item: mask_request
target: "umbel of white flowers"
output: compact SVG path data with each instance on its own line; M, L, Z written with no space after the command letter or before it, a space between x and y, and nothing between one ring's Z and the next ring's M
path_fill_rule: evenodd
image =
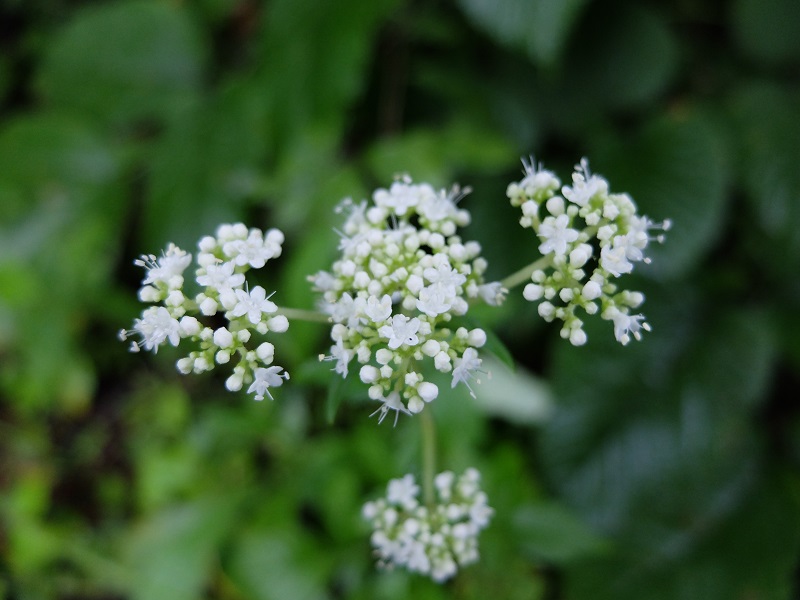
M211 371L215 366L234 362L233 374L226 379L226 388L231 391L238 391L246 384L257 401L271 395L269 388L279 386L290 376L279 366L273 365L274 345L262 338L268 333L284 333L290 325L285 315L277 314L277 307L262 286L249 287L245 275L249 270L262 268L269 260L281 254L284 236L278 229L271 229L264 235L261 230L238 224L219 226L216 235L200 239L195 280L201 291L192 297L183 294L184 272L192 262L192 255L171 244L160 258L150 254L135 262L147 271L138 295L141 301L161 305L145 309L140 317L134 321L133 329L120 331L121 340L136 334L140 339L131 343L131 351L142 349L155 351L166 342L176 347L184 338L194 342L198 349L177 361L177 369L184 374ZM222 316L224 323L212 318Z
M458 478L450 470L438 474L434 480L436 495L435 503L429 506L421 504L418 499L420 490L412 474L389 481L386 497L364 504L362 516L370 522L373 532L370 539L380 568L389 569L399 567L430 577L437 582L442 582L454 576L459 568L477 561L479 557L477 541L478 534L487 527L494 510L488 506L487 496L479 487L480 475L476 469L471 468Z
M456 324L458 319L466 315L472 302L481 301L493 305L501 304L506 290L498 282L485 284L483 276L487 266L477 242L463 240L456 231L470 222L469 212L457 206L462 194L459 189L436 190L427 184L415 184L407 177L394 182L388 189L375 190L371 203L346 200L340 209L348 213L340 235L340 258L334 262L331 271L322 271L309 278L317 291L322 292L321 308L332 320L330 356L324 358L335 361L334 371L346 377L355 359L361 381L368 385L368 396L379 403L380 422L392 410L409 414L419 412L440 393L437 385L424 379L423 367L426 362L439 372L451 374L451 385L468 384L482 363L478 351L487 341L485 330Z
M644 253L650 241L663 242L663 235L651 236L650 230L667 231L671 225L669 220L658 223L637 214L636 205L628 194L610 193L608 183L604 178L590 173L585 157L575 168L571 185L563 186L554 173L523 160L525 177L521 181L512 183L507 187L507 195L512 205L522 208L520 225L533 230L539 239L538 251L546 258L541 267L533 270L523 292L524 299L538 303L538 314L547 321L563 320L561 335L575 345L582 345L588 340L577 312L579 308L589 315L599 313L602 318L613 322L615 338L624 345L632 338L640 340L642 330L650 330L642 314L630 314L645 301L641 292L620 290L615 282L621 275L632 272L635 262L649 262Z

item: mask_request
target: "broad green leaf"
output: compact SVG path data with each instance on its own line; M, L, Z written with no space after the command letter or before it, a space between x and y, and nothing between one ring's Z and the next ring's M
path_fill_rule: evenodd
M334 141L338 140L345 122L346 108L361 93L373 43L384 20L392 14L398 4L397 0L352 0L345 6L325 0L298 2L291 0L278 0L271 3L269 11L265 12L258 76L263 85L262 97L269 110L270 139L274 140L280 151L295 142L309 127L322 130Z
M477 171L488 171L517 160L516 152L506 138L490 130L475 127L471 124L454 122L439 130L420 129L376 143L367 154L367 163L383 186L388 185L396 175L406 173L417 181L425 181L440 187L450 187L455 172L469 169Z
M255 87L244 84L227 86L220 94L185 112L176 119L156 145L150 159L151 177L143 224L143 252L155 252L171 241L191 252L202 235L212 235L220 223L241 220L243 201L255 193L260 175L260 164L265 155L264 113Z
M4 227L13 223L19 224L24 215L39 205L47 208L36 219L42 223L36 227L47 237L49 216L64 205L81 207L86 204L84 195L107 183L116 175L118 168L116 157L109 147L84 124L77 120L51 115L41 114L17 118L6 123L0 131L0 220ZM26 235L15 241L15 251L30 245L30 233L37 239L36 231L28 231ZM70 214L60 214L56 221L69 220ZM7 240L15 238L10 230L3 238ZM3 255L7 257L12 248L3 248Z
M644 6L635 4L610 5L597 3L589 8L574 37L575 43L570 49L565 65L560 74L562 81L552 102L556 104L552 109L566 120L572 119L582 124L584 117L579 113L596 114L601 107L616 109L640 106L656 97L670 82L676 73L678 65L678 46L667 23L660 15Z
M766 63L792 63L797 64L800 59L800 38L797 34L800 29L800 4L794 0L734 0L732 10L732 29L741 47L750 57Z
M723 521L695 521L680 535L671 535L656 531L651 534L659 537L651 550L644 552L618 547L618 553L605 559L586 561L566 572L566 587L568 597L578 600L637 600L644 597L660 600L688 599L700 597L710 600L728 600L732 598L766 598L778 600L792 597L793 581L797 553L800 548L800 524L797 499L784 483L773 477L769 480L762 478L751 494Z
M655 330L635 347L614 350L601 343L578 349L560 348L555 364L556 392L561 401L551 422L545 425L542 448L546 469L570 506L613 541L619 552L612 562L588 562L569 574L571 581L614 568L622 581L639 581L635 587L626 583L604 589L605 597L633 598L644 586L663 587L662 577L700 576L703 570L695 567L693 557L713 542L714 537L758 492L762 445L753 425L753 412L764 398L774 357L774 341L767 320L760 314L744 310L730 311L704 321L695 314L699 307L687 295L678 308L664 292L662 298L645 304L648 315L675 326ZM720 554L718 569L734 569L726 554ZM577 586L576 598L588 597L588 587ZM737 544L746 544L747 536L738 538Z
M720 137L709 121L701 115L673 115L651 122L636 134L596 144L590 157L593 170L607 178L612 192L626 192L631 195L642 213L657 221L670 218L672 225L663 244L651 243L646 254L652 258L652 264L638 266L637 271L652 273L663 278L674 278L693 269L716 242L723 229L728 200L726 189L728 173Z
M200 596L205 585L209 582L211 571L215 563L217 548L229 529L235 512L240 502L240 494L228 493L223 497L205 496L189 502L168 507L155 513L150 513L131 530L125 544L124 563L131 571L133 578L130 591L131 597L136 600L149 600L153 598L169 598L175 600L192 600Z
M39 89L46 102L53 106L78 112L107 123L121 124L134 120L150 118L163 119L185 109L200 86L204 50L187 9L172 3L143 0L132 0L88 7L76 14L52 42L39 74Z
M325 407L326 419L329 424L333 424L340 405L342 401L342 393L343 379L336 374L332 378L328 388L328 392Z
M3 368L3 388L16 400L15 407L23 410L48 405L78 414L87 408L95 385L94 366L78 351L91 302L105 295L110 272L116 258L117 230L124 206L119 197L117 156L105 142L79 121L62 117L38 115L13 120L0 134L0 195L4 200L0 205L0 256L1 270L10 283L0 298L7 311L19 311L10 328L16 344ZM12 274L21 270L25 273L21 278Z
M557 563L561 563L602 553L607 548L608 544L565 508L559 504L548 502L542 502L519 507L515 513L513 519L523 552L537 559Z
M751 85L739 91L732 97L731 108L737 138L738 164L754 221L760 228L760 235L754 237L753 252L761 265L783 278L786 270L800 267L800 230L796 225L800 220L800 172L797 167L800 156L800 95L775 86Z
M297 532L268 530L261 529L243 534L234 545L231 559L230 576L245 593L247 597L256 600L281 600L291 598L306 600L322 600L327 597L317 564L307 562L303 555L302 540Z
M575 21L579 15L586 0L503 0L499 1L483 0L459 0L460 6L477 27L482 28L499 43L524 49L536 63L546 66L552 65L558 60Z

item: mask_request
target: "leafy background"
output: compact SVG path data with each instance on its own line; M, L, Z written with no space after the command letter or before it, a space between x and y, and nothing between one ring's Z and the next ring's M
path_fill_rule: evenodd
M328 0L4 0L0 9L0 597L15 600L423 598L596 599L797 599L800 534L800 315L800 4L795 0L566 0L460 0L454 1ZM336 246L334 206L345 196L363 197L401 171L442 186L457 181L475 190L464 202L475 218L466 235L483 243L493 277L500 278L527 263L534 245L503 198L506 184L520 175L519 156L532 154L565 177L584 154L617 191L629 191L650 217L674 219L668 241L630 286L645 291L652 334L633 346L618 348L606 323L590 323L587 347L569 348L518 295L485 316L520 365L514 373L497 363L475 402L461 392L437 400L441 468L480 467L496 516L481 540L482 560L442 587L403 573L375 573L359 508L366 499L380 494L389 478L419 471L419 432L413 420L377 428L358 386L346 384L336 422L329 425L324 404L331 374L313 358L325 347L325 329L299 322L279 341L280 360L295 376L271 404L224 392L221 378L180 377L172 367L177 354L129 355L114 335L138 314L135 257L174 242L188 248L223 220L281 227L289 242L266 282L285 306L313 306L305 276L330 263Z

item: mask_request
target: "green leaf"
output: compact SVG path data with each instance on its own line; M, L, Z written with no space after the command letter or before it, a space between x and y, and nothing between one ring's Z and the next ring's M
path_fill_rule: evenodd
M505 137L487 129L477 128L471 123L454 122L439 130L420 129L381 141L372 146L366 157L369 166L383 185L388 185L398 173L407 173L417 181L426 181L435 186L450 187L453 183L452 178L455 172L469 169L483 171L491 170L518 160L516 151Z
M484 30L501 44L523 48L533 60L541 65L551 65L558 60L575 21L586 0L459 0L460 6L476 26Z
M596 3L589 9L575 35L576 44L569 51L566 64L560 74L563 81L551 103L555 102L553 109L566 120L571 118L583 122L579 113L596 114L599 108L605 107L617 109L642 105L652 100L667 87L677 71L679 54L678 45L668 25L660 15L644 6L635 4L618 4L612 5Z
M637 551L621 548L617 554L601 560L586 561L568 571L566 578L566 595L577 600L637 600L645 596L654 600L670 600L702 596L704 600L728 600L732 598L766 598L778 600L792 597L797 554L800 549L800 506L786 484L772 477L759 484L724 522L695 522L680 535L667 535L663 532L653 531L660 538L649 551Z
M362 90L375 38L382 23L395 9L398 0L351 0L345 9L339 4L321 0L309 0L299 3L292 0L278 0L271 3L267 12L261 41L259 77L263 86L262 97L270 112L270 137L281 150L291 144L311 127L321 129L334 141L338 141L347 115L346 108Z
M483 330L486 335L486 343L483 348L485 350L489 352L503 363L513 372L516 368L516 362L512 354L502 340L490 329L485 328Z
M343 398L342 391L344 379L336 374L334 374L328 387L328 391L325 408L326 419L329 424L333 424L335 420L335 417Z
M173 600L192 600L200 596L209 579L208 574L214 563L217 547L230 527L236 509L240 502L240 494L226 493L223 497L206 496L184 504L171 506L148 516L131 531L125 546L125 564L132 572L131 597L137 600L148 600L154 598L169 598Z
M758 311L732 310L709 316L685 289L662 290L644 306L653 321L669 324L654 331L635 347L612 348L590 330L591 344L579 349L560 347L555 362L556 395L562 400L552 420L545 425L542 442L545 470L569 505L593 526L610 537L619 551L612 560L588 561L567 574L578 600L589 596L589 586L580 583L585 576L596 582L600 573L618 572L618 583L603 588L604 598L633 598L644 589L656 589L703 575L703 569L737 570L736 559L724 550L709 550L708 564L695 564L695 556L715 547L716 533L727 530L765 483L756 475L762 468L763 448L752 417L766 395L776 353L769 321ZM747 546L747 534L732 534L729 545ZM747 585L733 577L729 583L738 595ZM786 564L786 544L772 557ZM736 597L715 591L713 598Z
M797 34L800 29L800 4L794 0L734 0L733 5L732 18L733 32L742 48L751 58L768 63L783 63L800 60L800 38Z
M285 599L322 600L326 597L319 567L313 562L309 562L307 556L303 557L303 549L299 533L290 531L262 530L245 533L237 541L233 550L231 562L231 576L245 593L245 597L257 600L281 600Z
M674 278L691 270L713 246L723 229L728 199L725 188L728 172L720 136L708 120L698 113L664 118L651 122L635 135L602 142L593 149L591 167L608 179L612 192L628 192L637 204L640 212L657 221L669 219L673 222L664 244L652 243L647 251L653 263L636 268L638 272L650 273L663 278Z
M561 563L601 553L607 549L608 544L573 514L562 506L555 503L542 502L519 507L513 517L516 532L523 552L535 559Z
M240 219L243 200L255 192L265 151L264 128L265 113L258 95L258 87L246 84L232 84L214 97L179 115L158 142L151 156L151 178L143 225L143 243L149 253L171 241L185 248L193 248L201 236L213 234L219 224Z
M761 230L761 235L756 239L753 250L761 259L758 263L773 271L783 280L786 270L800 267L800 229L796 225L800 220L800 172L797 167L800 154L800 95L775 86L751 85L740 90L732 97L731 110L737 136L738 163L753 217Z
M84 196L114 178L118 171L118 163L112 150L83 123L77 120L54 115L39 114L34 116L21 117L6 123L0 133L0 222L5 225L19 220L37 204L48 203L50 208L37 218L46 221L48 216L58 204L85 205ZM15 240L24 246L30 243L29 239ZM11 248L5 248L3 253L6 257ZM68 215L59 215L58 221L63 220Z
M39 74L39 89L46 102L53 106L79 112L108 123L121 123L144 118L161 118L172 115L185 108L200 84L204 49L187 10L173 3L144 0L134 0L89 7L77 13L52 42Z

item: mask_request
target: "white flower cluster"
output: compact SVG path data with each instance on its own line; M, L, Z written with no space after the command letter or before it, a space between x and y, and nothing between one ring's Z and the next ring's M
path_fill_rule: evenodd
M522 294L528 301L539 301L538 312L548 322L558 319L564 322L560 335L575 345L583 345L587 339L582 322L576 313L579 307L589 314L599 313L602 318L613 322L615 338L624 345L632 338L640 339L642 330L650 330L642 314L631 314L645 299L640 292L617 289L616 278L631 272L636 262L650 262L643 253L651 241L663 242L663 235L651 236L650 230L669 230L670 221L655 223L645 216L638 215L636 205L628 194L610 193L608 183L604 178L590 173L587 160L583 159L572 174L572 186L562 186L559 179L551 172L524 161L525 175L523 179L508 186L507 195L513 205L522 209L521 226L534 230L540 241L539 252L549 259L547 268L535 269Z
M484 284L483 274L488 266L476 241L465 242L456 234L457 228L469 224L470 214L456 205L463 195L458 189L437 191L428 184L413 184L409 177L393 182L389 189L377 189L373 195L373 203L345 201L341 208L349 212L340 235L341 257L333 264L331 272L320 272L310 277L316 291L322 292L322 309L332 320L330 360L336 361L335 371L346 378L353 358L358 362L360 379L369 386L368 397L382 403L379 409L381 422L390 410L410 414L419 412L439 394L438 386L422 377L420 361L429 360L439 372L452 373L452 387L461 382L468 384L482 363L477 350L486 343L486 333L483 329L450 326L452 319L467 314L470 300L481 300L495 306L502 301L505 291L499 283Z
M443 582L456 574L458 568L476 562L479 557L477 543L478 534L487 526L494 511L487 505L487 496L479 487L480 475L476 469L471 468L458 478L449 470L435 476L436 502L434 506L421 505L418 499L419 489L412 474L388 482L387 497L366 503L362 512L373 528L371 539L380 568L403 567L410 571L430 576L435 582Z
M246 271L262 268L267 261L281 254L284 235L275 228L266 232L237 223L220 225L215 236L206 236L199 241L197 259L196 282L202 291L191 297L184 293L184 272L192 262L192 256L171 243L160 259L153 255L143 256L134 263L147 270L138 295L142 302L157 304L144 310L140 318L136 319L132 330L120 332L120 339L125 340L133 333L141 338L131 343L131 351L151 350L155 353L166 341L176 347L184 337L197 343L199 348L177 362L177 369L184 374L210 371L218 364L226 364L239 358L226 382L227 390L237 391L249 383L248 393L254 393L256 401L271 395L268 388L280 386L289 376L282 367L273 365L274 346L270 342L252 343L253 334L280 333L287 331L289 324L261 285L250 288L245 278ZM223 326L221 316L227 321Z

